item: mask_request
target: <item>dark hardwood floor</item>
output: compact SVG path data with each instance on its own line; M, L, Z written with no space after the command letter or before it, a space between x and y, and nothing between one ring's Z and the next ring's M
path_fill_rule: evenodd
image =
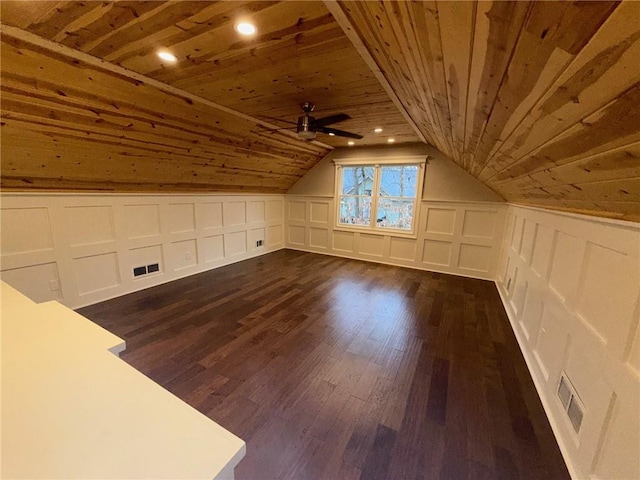
M283 250L78 310L84 315L126 340L127 348L121 358L247 442L247 454L236 470L237 480L268 479L565 479L569 476L493 282L483 281L294 251Z

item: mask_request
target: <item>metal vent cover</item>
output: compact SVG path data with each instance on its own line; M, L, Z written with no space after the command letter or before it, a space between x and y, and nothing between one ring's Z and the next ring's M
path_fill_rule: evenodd
M568 408L570 400L572 395L571 388L567 380L564 375L561 375L560 381L558 389L557 394L565 410Z
M576 433L578 433L580 429L584 413L582 407L577 400L574 395L571 399L567 412L572 425Z
M561 375L557 390L557 395L572 426L575 432L579 433L584 415L585 409L575 389L564 370Z

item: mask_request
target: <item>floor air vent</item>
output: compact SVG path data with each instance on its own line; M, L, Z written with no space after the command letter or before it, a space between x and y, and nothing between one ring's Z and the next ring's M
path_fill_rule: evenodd
M584 414L584 407L576 393L575 388L569 380L565 372L562 373L557 391L557 395L576 433L578 433L580 429Z

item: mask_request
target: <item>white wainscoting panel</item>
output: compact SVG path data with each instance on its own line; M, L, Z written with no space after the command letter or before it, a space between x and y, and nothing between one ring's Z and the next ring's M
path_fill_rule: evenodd
M173 203L168 205L166 212L166 221L170 233L191 232L195 230L195 203Z
M160 225L159 204L148 203L150 204L125 205L124 210L127 227L128 239L152 237L160 235Z
M334 227L335 205L333 198L325 197L287 195L286 246L289 248L446 273L493 280L495 276L503 234L507 208L506 204L496 203L422 202L418 222L418 235L414 238L386 233L380 234L363 231L351 231Z
M310 237L309 240L309 244L311 247L326 250L329 248L329 230L325 228L321 228L309 227L309 233Z
M306 217L307 203L306 201L292 200L288 199L287 203L288 219L290 221L306 221L307 215Z
M2 208L2 220L13 227L10 229L2 229L2 243L3 253L12 255L17 254L27 254L44 251L53 251L53 241L49 213L47 209L43 207L35 207L31 208Z
M226 226L245 225L246 221L246 201L228 201L223 203L223 225Z
M426 239L428 240L424 240L424 246L423 250L422 263L434 266L448 267L451 263L451 255L452 243L448 241L432 240Z
M222 201L205 201L197 205L197 210L198 214L197 219L200 228L206 231L210 229L217 229L223 226L222 217L223 206Z
M266 244L268 247L271 246L278 245L281 249L284 244L283 240L284 230L284 222L274 225L268 225L266 232Z
M427 218L426 227L426 233L439 233L449 235L453 235L456 218L456 208L445 208L433 207L428 209L426 217Z
M59 274L56 262L45 263L16 268L2 271L2 279L6 282L10 284L33 300L38 303L51 300L62 300L60 288L51 288L56 286L56 281L59 286Z
M394 260L409 261L415 260L416 256L417 240L404 238L392 237L390 240L390 247L389 258Z
M248 204L248 213L247 217L248 223L259 223L264 222L265 218L265 201L249 201Z
M83 296L99 292L113 290L117 289L121 283L121 277L118 265L118 260L116 252L105 253L76 258L74 258L73 264L73 268L76 273L76 283L78 287L78 295Z
M223 235L211 235L203 238L201 243L202 247L202 254L204 263L210 263L220 259L224 258L224 239Z
M509 207L497 284L515 333L572 476L577 479L640 479L640 332L640 225L511 205ZM568 378L583 409L582 421L577 433L557 395L561 374Z
M298 225L288 225L288 240L287 245L299 246L303 246L306 244L305 235L305 227Z
M386 237L379 235L373 235L369 234L361 233L359 237L359 249L358 253L363 256L369 256L382 258L384 253L384 246Z
M1 278L37 302L58 300L72 309L283 248L285 195L212 195L58 194L11 194L2 194L1 227ZM134 277L132 268L158 264L158 271ZM263 246L256 246L261 239Z
M198 262L196 241L195 238L172 242L169 246L169 263L173 271L177 271L196 266Z
M102 206L94 206L66 207L67 227L71 247L111 242L115 241L115 231L113 223L113 214L111 206Z

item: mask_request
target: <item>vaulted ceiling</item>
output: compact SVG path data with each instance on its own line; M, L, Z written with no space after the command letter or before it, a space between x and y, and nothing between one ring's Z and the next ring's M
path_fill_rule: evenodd
M2 189L141 191L225 191L284 192L334 147L346 145L344 138L319 136L317 142L301 142L289 129L300 113L300 102L315 101L317 117L342 112L354 117L336 127L365 135L358 145L384 144L392 136L397 144L421 141L431 144L509 201L639 221L640 213L640 2L295 2L126 2L33 2L4 0L0 3L2 28ZM253 38L240 38L233 28L239 18L251 19L259 29ZM171 66L156 56L159 47L176 54L178 62Z

